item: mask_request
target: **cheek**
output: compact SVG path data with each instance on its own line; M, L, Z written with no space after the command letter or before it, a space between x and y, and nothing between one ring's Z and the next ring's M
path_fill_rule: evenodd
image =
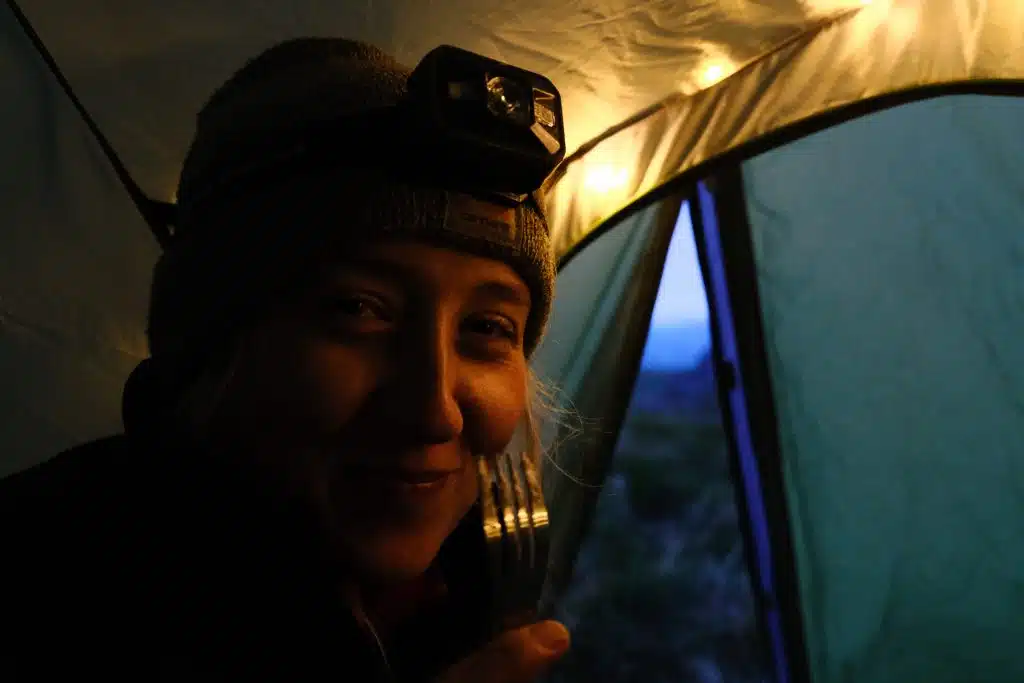
M231 391L230 402L234 421L239 423L239 430L266 447L289 450L306 448L316 443L328 431L347 420L358 411L366 394L370 392L376 370L374 359L337 344L331 344L309 337L268 334L250 344Z
M488 373L480 373L472 379L470 394L473 398L467 402L466 428L469 445L476 453L493 453L503 450L511 440L526 411L526 371L525 364L521 367L502 368Z
M297 374L297 385L291 399L302 402L309 421L307 426L317 435L332 431L347 423L362 409L367 398L374 390L380 375L380 359L373 354L362 353L338 344L322 342L311 342L305 350Z

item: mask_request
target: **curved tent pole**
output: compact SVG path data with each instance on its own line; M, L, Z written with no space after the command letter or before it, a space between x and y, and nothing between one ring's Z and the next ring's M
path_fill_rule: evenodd
M658 202L681 187L692 185L704 179L714 176L747 160L835 126L882 111L912 103L946 96L975 95L998 97L1024 97L1024 79L980 79L927 85L887 93L847 104L815 115L748 141L687 169L664 183L630 201L603 220L558 257L559 268L564 268L581 252L620 222Z
M158 201L151 198L142 190L132 177L111 144L77 96L56 61L15 0L7 0L7 4L14 17L60 86L82 118L103 152L110 162L113 170L142 216L161 248L166 248L171 242L173 236L171 228L175 208L173 204Z

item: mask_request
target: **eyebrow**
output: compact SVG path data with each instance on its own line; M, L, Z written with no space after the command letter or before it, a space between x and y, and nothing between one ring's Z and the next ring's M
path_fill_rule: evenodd
M495 280L491 280L478 284L474 289L474 294L490 297L512 305L527 307L531 305L529 293L526 289L520 286L515 286L503 281Z
M420 286L414 275L405 267L388 259L370 256L350 260L345 266L332 271L335 277L346 272L368 277L382 277L404 283L410 286ZM472 286L472 295L497 300L507 304L529 308L531 304L530 292L525 286L502 279L489 279Z
M412 279L408 270L399 264L384 258L368 257L359 257L344 262L331 268L331 275L335 277L353 274L365 277L384 277L405 283Z

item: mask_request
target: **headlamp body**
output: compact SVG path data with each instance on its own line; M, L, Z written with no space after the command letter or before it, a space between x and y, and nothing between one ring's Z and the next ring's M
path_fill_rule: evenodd
M420 124L424 142L432 145L436 154L444 157L456 184L475 184L493 192L523 195L536 191L565 155L564 129L560 96L553 83L540 75L450 46L442 46L430 52L419 64L409 79L410 109Z
M451 46L441 46L429 52L409 76L407 96L394 106L365 110L271 137L247 150L243 158L235 158L204 180L202 190L190 197L186 209L191 214L203 202L226 193L259 192L278 179L330 168L348 168L377 171L397 181L461 192L502 203L518 204L528 200L566 155L561 100L555 85L543 76Z

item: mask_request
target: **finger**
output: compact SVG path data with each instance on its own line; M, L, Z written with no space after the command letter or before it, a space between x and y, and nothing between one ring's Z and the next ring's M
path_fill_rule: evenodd
M546 621L504 633L490 643L449 669L437 683L531 683L564 654L569 647L569 633L562 624L552 621Z

